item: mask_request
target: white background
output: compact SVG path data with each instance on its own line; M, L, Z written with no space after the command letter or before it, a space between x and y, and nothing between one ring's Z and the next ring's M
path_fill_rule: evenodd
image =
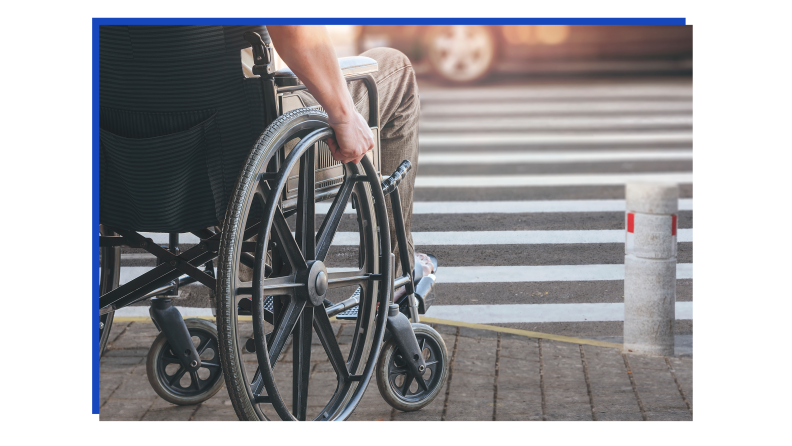
M507 444L635 443L664 445L705 441L709 444L784 442L789 411L788 323L791 307L788 223L792 172L790 161L790 86L792 79L788 15L780 2L604 1L488 2L369 1L232 3L196 0L176 2L5 2L2 32L2 169L3 295L6 313L3 319L4 383L0 413L4 443L156 444L180 441L203 444L303 442L310 436L317 442L380 444L412 441L494 445ZM366 423L338 426L268 424L98 423L98 415L91 415L92 293L91 210L91 63L91 17L293 17L298 15L320 17L640 17L685 17L695 30L695 102L696 248L695 421L691 423L411 423L409 427Z

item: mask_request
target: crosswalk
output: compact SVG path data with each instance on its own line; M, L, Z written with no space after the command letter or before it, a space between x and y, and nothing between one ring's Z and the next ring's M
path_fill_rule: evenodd
M659 181L679 183L681 187L679 243L677 320L692 320L692 90L690 82L677 80L639 81L612 80L588 84L584 82L452 89L425 89L422 93L421 149L414 213L424 224L413 234L417 250L444 253L438 273L437 300L426 316L468 322L521 326L552 331L574 326L573 332L592 335L619 335L613 324L623 320L624 184L631 181ZM503 220L508 213L510 225L522 220L521 227L504 228ZM452 230L447 228L451 216L459 221Z
M682 80L632 81L621 79L608 81L498 87L426 88L421 91L422 104L419 166L415 186L413 237L417 250L438 255L441 267L437 275L437 299L426 316L465 322L502 324L552 332L572 328L575 333L594 336L617 334L613 324L623 320L624 184L631 181L660 181L680 183L677 282L677 320L692 321L692 212L693 208L692 93L690 82ZM338 249L357 246L358 235L342 228L332 243ZM152 267L131 265L122 269L122 283ZM158 243L167 243L166 234L145 234ZM316 203L317 214L327 213L330 203ZM183 234L181 243L194 244L198 238Z

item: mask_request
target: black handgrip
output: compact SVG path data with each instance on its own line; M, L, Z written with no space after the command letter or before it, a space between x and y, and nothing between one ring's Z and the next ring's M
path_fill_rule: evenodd
M264 46L269 46L269 34L265 34L266 39L262 39L262 36L256 32L248 31L243 34L243 38L249 43L251 44L255 65L265 65L271 63L269 53Z
M403 178L411 169L411 164L408 160L404 160L394 172L393 174L383 181L381 185L382 187L383 194L387 195L391 193L396 189Z

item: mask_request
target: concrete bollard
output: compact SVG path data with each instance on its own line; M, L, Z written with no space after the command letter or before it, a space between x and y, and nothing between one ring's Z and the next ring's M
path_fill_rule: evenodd
M626 187L626 222L624 302L624 350L641 354L669 356L674 355L674 332L676 289L677 219L679 190L677 184L659 183L628 183Z

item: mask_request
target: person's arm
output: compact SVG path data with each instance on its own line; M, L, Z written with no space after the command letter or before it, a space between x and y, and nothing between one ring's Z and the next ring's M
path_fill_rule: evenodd
M328 34L325 26L287 25L269 25L267 28L277 52L290 68L307 87L309 91L327 112L330 125L334 129L336 138L326 141L335 160L345 162L359 162L366 153L374 147L374 139L366 121L355 109L352 99L344 79Z

